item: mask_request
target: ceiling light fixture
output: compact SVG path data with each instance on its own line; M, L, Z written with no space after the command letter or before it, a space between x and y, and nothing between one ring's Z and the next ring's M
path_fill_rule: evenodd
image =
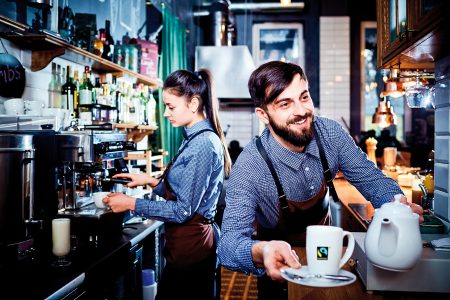
M388 80L386 81L385 85L385 89L382 93L381 91L380 97L383 98L388 96L394 98L398 98L403 96L404 92L402 88L403 85L399 81L397 77L398 71L398 69L391 69L390 72L390 76Z
M291 0L280 0L280 2L282 6L286 6L291 4Z
M372 123L378 125L382 128L388 127L388 126L397 124L397 117L393 110L393 109L390 104L390 101L386 100L386 98L382 98L384 99L378 103L378 107L375 110L375 112L372 117Z

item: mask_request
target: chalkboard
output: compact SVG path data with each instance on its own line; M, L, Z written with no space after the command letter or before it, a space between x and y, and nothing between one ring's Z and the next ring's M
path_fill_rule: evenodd
M25 87L25 70L19 60L13 56L9 54L4 53L0 53L0 96L6 97L10 97L21 98Z

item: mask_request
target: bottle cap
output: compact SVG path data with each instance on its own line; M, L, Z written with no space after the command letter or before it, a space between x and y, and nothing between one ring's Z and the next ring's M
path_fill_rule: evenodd
M145 269L143 270L142 271L142 284L143 286L147 286L151 285L155 283L155 274L153 269Z

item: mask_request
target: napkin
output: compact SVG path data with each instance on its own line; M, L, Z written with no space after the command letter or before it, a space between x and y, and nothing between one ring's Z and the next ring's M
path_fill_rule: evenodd
M450 253L450 237L445 237L447 238L436 239L438 240L433 240L430 242L434 250L439 251L449 251Z

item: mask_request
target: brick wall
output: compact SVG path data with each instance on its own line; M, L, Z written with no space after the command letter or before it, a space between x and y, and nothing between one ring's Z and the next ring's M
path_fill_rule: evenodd
M227 132L226 139L227 145L229 146L230 141L235 140L239 141L241 147L244 147L254 136L259 135L258 128L258 119L255 115L253 107L228 107L224 106L220 107L219 116L223 130ZM227 130L227 125L231 126Z
M434 209L436 214L448 221L450 220L450 203L449 199L450 187L450 170L449 165L450 161L449 157L450 147L450 56L447 57L436 62L436 66L435 73L437 81L435 87L436 88L435 95L436 110L435 113L435 188Z
M350 17L320 17L320 111L320 115L333 119L343 124L342 118L344 118L347 124L350 124Z

